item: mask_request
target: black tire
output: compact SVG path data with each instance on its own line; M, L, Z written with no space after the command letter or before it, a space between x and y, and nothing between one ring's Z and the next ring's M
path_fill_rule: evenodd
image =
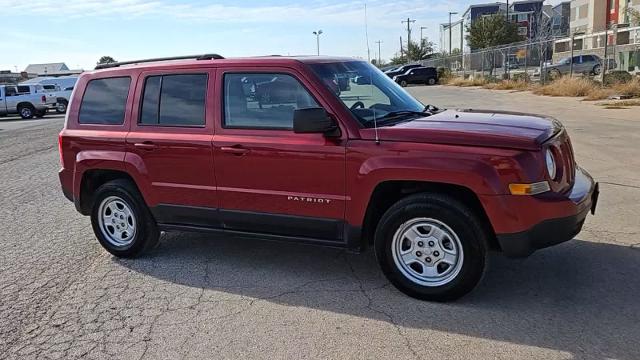
M29 119L33 118L35 114L35 110L33 106L31 105L21 105L17 110L22 119Z
M406 80L401 80L399 83L401 87L406 87L408 84Z
M139 192L129 180L119 179L105 183L96 190L92 206L91 217L92 226L97 239L104 248L116 257L127 258L131 258L139 256L148 250L154 247L158 242L160 235L155 221ZM115 246L105 235L101 227L100 218L100 206L105 199L117 197L129 206L134 217L136 226L135 234L130 244L123 246Z
M436 82L437 82L435 78L429 78L426 83L426 84L431 86L436 84Z
M598 64L593 67L592 72L593 75L600 75L600 74L602 71L602 66Z
M394 286L407 295L421 300L438 301L449 301L457 299L471 291L481 280L485 271L487 259L487 234L477 216L468 208L454 198L444 195L429 193L422 193L409 196L397 202L382 217L377 227L375 235L375 250L377 259L382 270L387 278ZM417 283L404 273L394 260L393 248L396 232L406 224L416 219L428 219L437 221L444 224L457 235L462 249L462 262L457 273L453 272L450 280L442 285L423 285Z
M62 100L58 102L56 106L56 113L61 114L62 114L66 113L68 105L68 103L66 100Z

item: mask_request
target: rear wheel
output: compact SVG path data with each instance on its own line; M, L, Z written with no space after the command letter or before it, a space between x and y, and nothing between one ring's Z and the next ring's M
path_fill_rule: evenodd
M384 215L378 225L375 236L375 244L376 256L383 272L392 284L405 294L422 300L445 301L457 299L472 290L481 279L484 272L487 253L486 234L475 214L465 206L452 197L437 194L425 193L410 196L393 205Z
M32 105L21 105L18 109L19 115L24 119L32 119L35 114L35 110Z
M56 106L56 111L58 114L62 114L66 113L67 109L68 103L67 101L59 101Z
M151 248L157 244L160 235L155 222L139 192L128 180L114 180L99 187L96 192L91 215L91 220L94 232L100 243L105 249L115 256L128 258L138 256L146 250Z

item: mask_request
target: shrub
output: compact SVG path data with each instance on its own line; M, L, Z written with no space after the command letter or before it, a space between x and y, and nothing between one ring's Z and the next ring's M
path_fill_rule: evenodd
M607 74L605 74L604 79L604 83L606 86L610 86L618 84L626 83L632 80L632 76L629 72L625 71L621 71L617 70L619 71L613 71Z
M438 67L437 69L437 73L438 77L440 80L445 79L443 80L451 79L453 76L451 70L448 68L442 67Z

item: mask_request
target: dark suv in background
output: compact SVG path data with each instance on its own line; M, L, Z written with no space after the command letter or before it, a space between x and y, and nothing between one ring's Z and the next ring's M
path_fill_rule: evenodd
M410 64L408 65L404 65L394 69L386 71L385 74L391 78L395 76L404 74L409 70L415 68L422 67L422 65L420 64Z
M393 77L394 81L404 87L410 84L420 84L435 85L438 81L438 76L436 68L432 67L417 67L419 68L414 68L401 75L397 75Z

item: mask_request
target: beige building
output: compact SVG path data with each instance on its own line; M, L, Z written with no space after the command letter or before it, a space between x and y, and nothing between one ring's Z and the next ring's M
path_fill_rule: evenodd
M612 24L630 24L628 8L632 8L640 10L640 0L572 0L571 5L570 22L571 32L582 32L589 33L603 31Z

